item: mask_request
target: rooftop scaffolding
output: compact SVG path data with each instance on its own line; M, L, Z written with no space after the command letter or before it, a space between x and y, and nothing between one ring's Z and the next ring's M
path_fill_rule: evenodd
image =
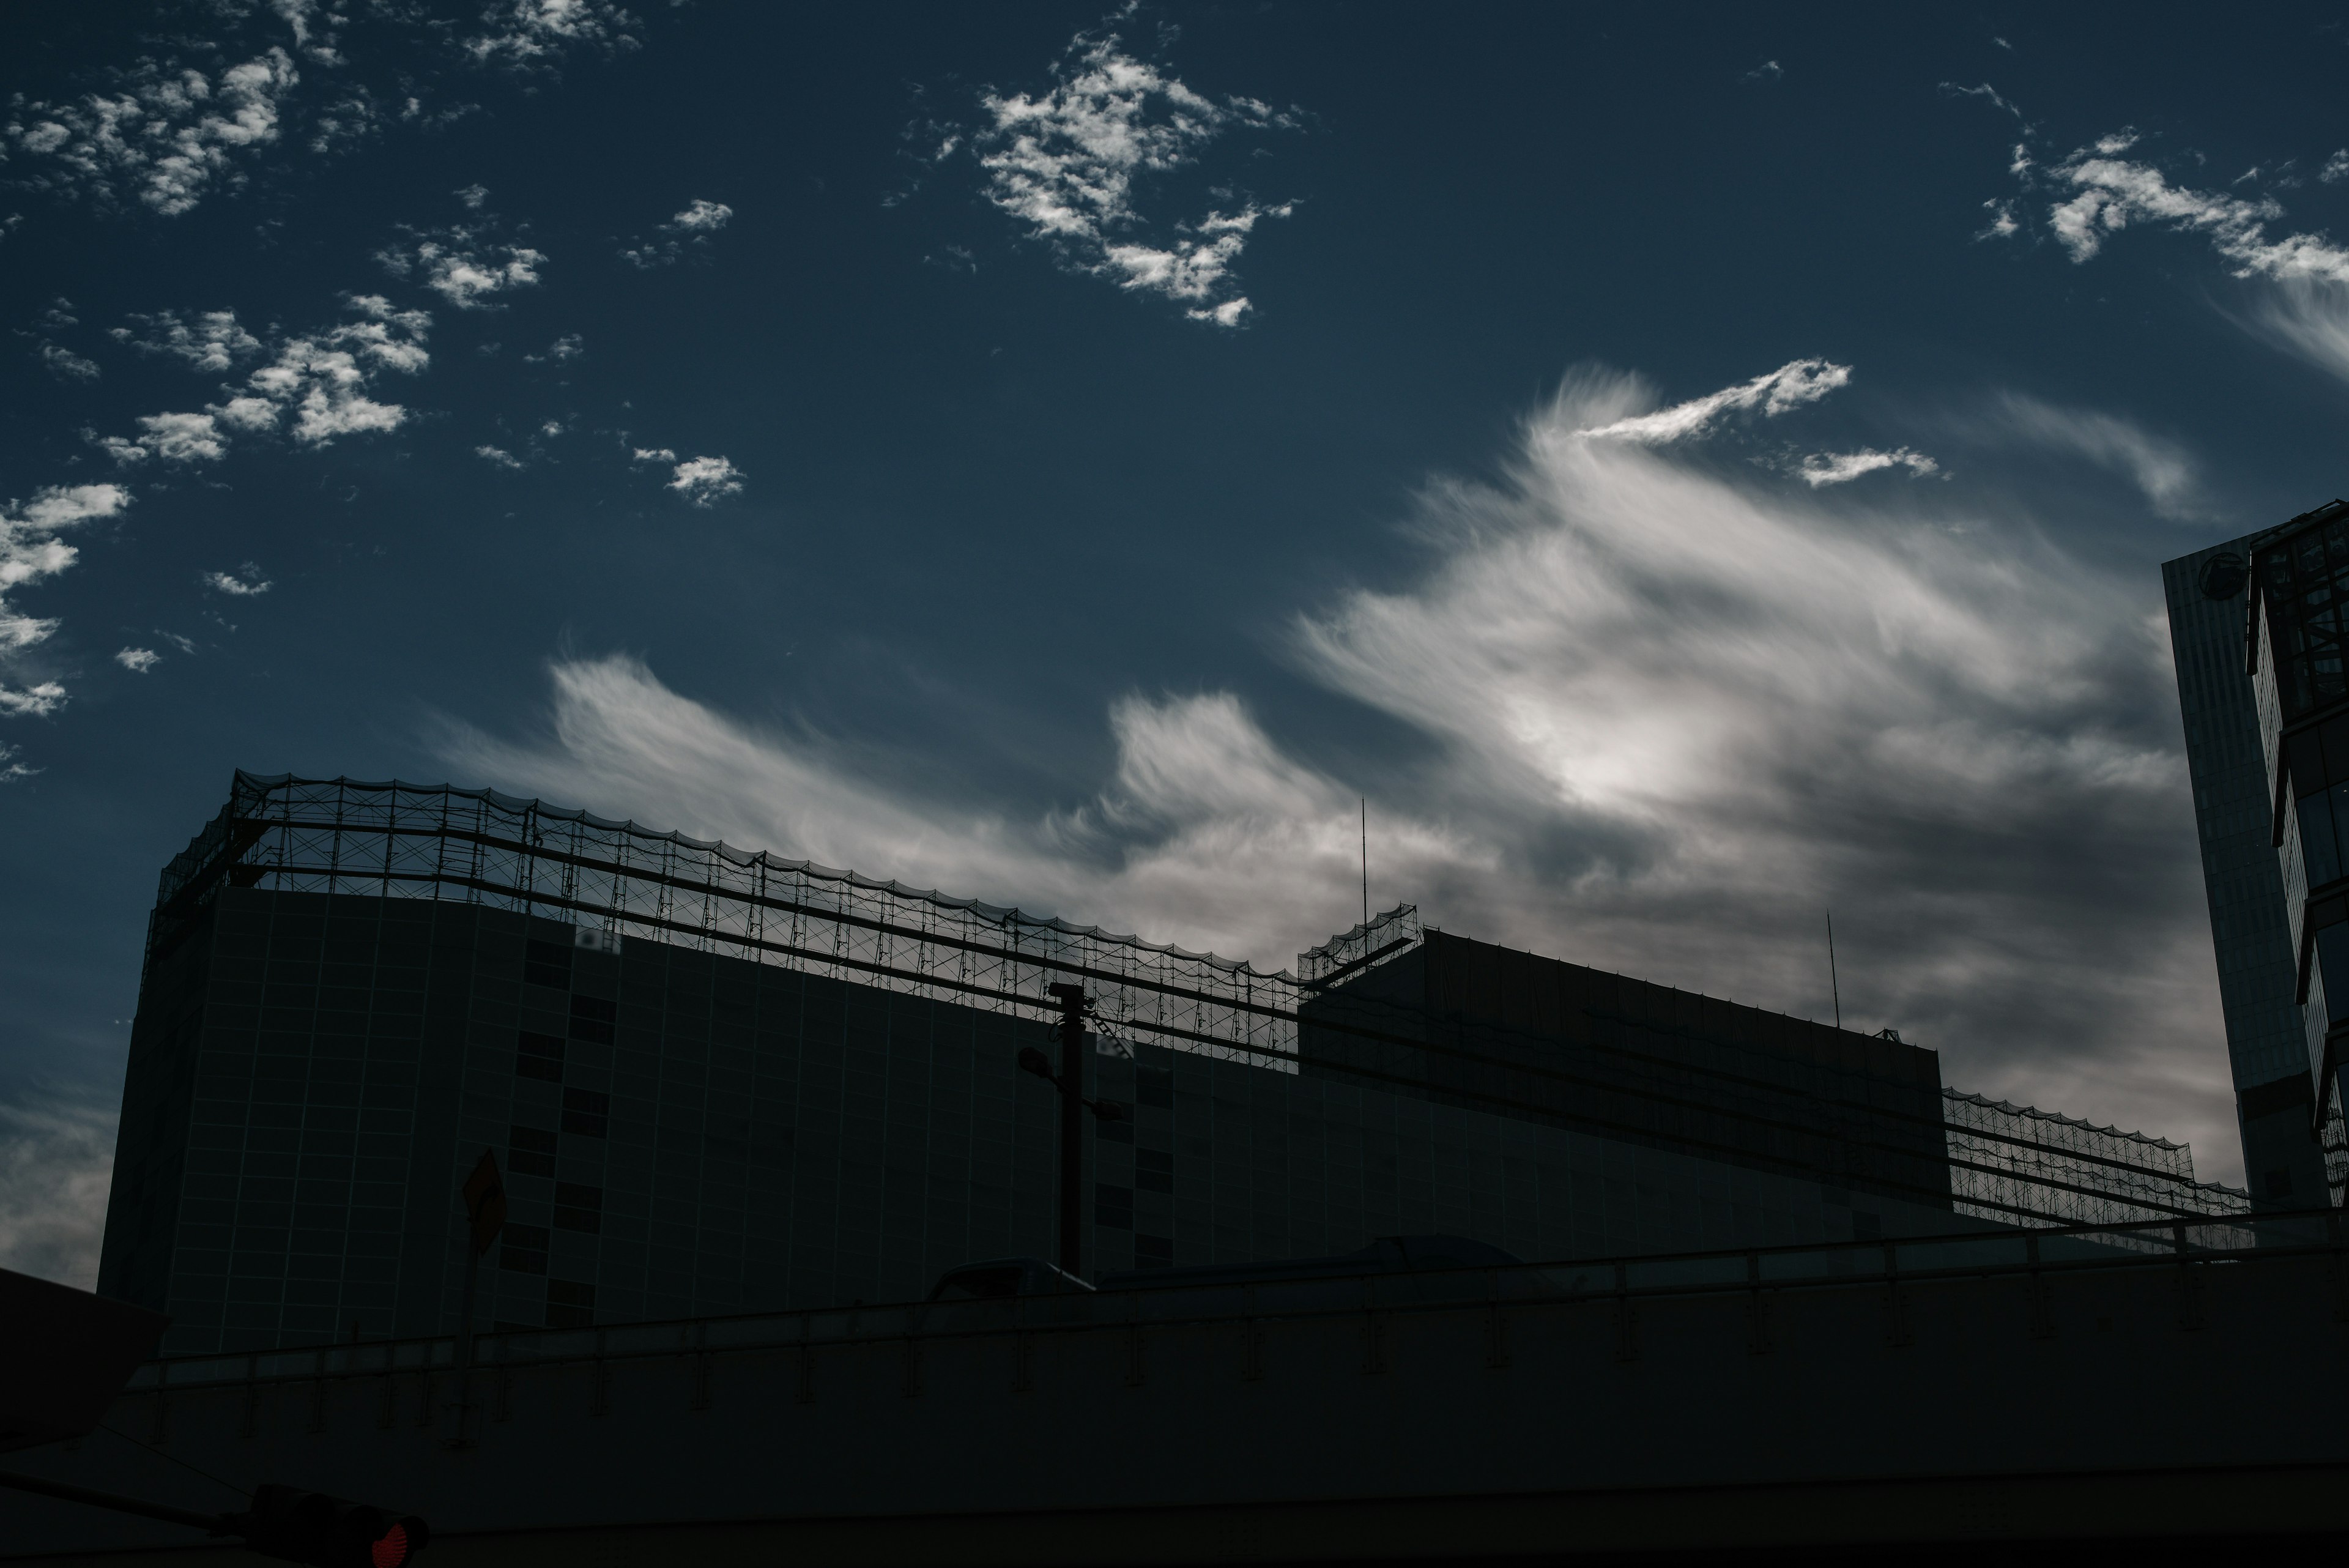
M580 927L793 969L916 996L1048 1022L1060 1009L1044 989L1053 980L1079 979L1093 994L1102 1033L1295 1073L1301 1004L1410 951L1425 934L1415 909L1403 905L1299 956L1296 971L1262 971L1247 962L670 833L484 790L239 774L227 805L164 869L146 950L150 963L180 940L220 887L457 901L559 919ZM2040 1226L2248 1213L2248 1193L2195 1180L2186 1147L1944 1088L1941 1129L1949 1154L1950 1190L1933 1196L1968 1215ZM1431 1042L1403 1016L1374 1028L1350 1002L1346 1020L1316 1017L1314 1026L1572 1084L1571 1075ZM1460 1088L1350 1068L1349 1074L1401 1091ZM1671 1104L1673 1089L1660 1077L1654 1098Z

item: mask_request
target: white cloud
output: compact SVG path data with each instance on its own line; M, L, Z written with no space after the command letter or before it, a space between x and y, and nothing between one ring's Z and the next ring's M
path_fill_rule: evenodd
M141 318L156 335L135 344L150 351L176 354L199 369L222 369L257 352L270 358L201 412L177 412L141 417L138 437L88 436L121 464L155 457L172 462L217 461L228 453L232 432L254 436L277 431L290 413L292 438L300 445L319 447L347 435L395 430L406 421L405 408L369 396L377 373L419 374L430 365L425 340L432 319L427 311L398 309L381 295L347 296L346 308L358 318L266 345L236 324L233 312L213 312L185 319L171 314Z
M25 504L13 501L0 507L0 657L18 653L48 639L59 624L56 619L27 617L7 602L7 596L22 587L58 575L74 565L78 553L57 535L86 522L112 518L131 504L130 492L119 484L101 483L42 489Z
M1777 59L1769 59L1744 74L1742 80L1775 80L1785 76L1783 67Z
M461 48L478 64L525 68L548 67L568 48L595 46L608 52L641 47L630 29L640 25L636 17L610 0L502 0L483 12L484 32L462 40Z
M2349 178L2349 149L2343 149L2332 154L2319 171L2318 179L2324 183L2334 183Z
M1195 161L1206 146L1232 130L1286 126L1288 119L1252 99L1208 99L1155 66L1125 52L1115 34L1077 36L1054 71L1057 83L1040 96L985 94L980 101L989 121L973 139L989 201L1077 269L1183 304L1191 318L1236 327L1247 306L1232 296L1232 268L1260 218L1289 215L1292 207L1244 201L1234 210L1214 209L1195 222L1174 223L1170 237L1154 242L1137 237L1146 226L1135 200L1138 179L1168 174ZM957 141L949 136L937 156L948 156Z
M1978 97L2021 120L2023 117L2021 110L1989 84L1985 83L1971 88L1964 87L1947 81L1940 83L1940 90L1946 96Z
M44 342L39 350L39 357L46 367L61 381L85 384L98 379L101 373L99 366L95 362L57 344Z
M697 507L708 508L722 498L741 493L745 476L724 456L699 456L676 462L668 487Z
M475 447L476 455L497 467L512 470L521 470L525 464L507 451L493 445L484 444Z
M236 575L216 570L202 574L201 580L210 589L234 597L258 597L270 591L274 584L265 577L256 563L245 562Z
M1889 452L1869 448L1848 453L1822 452L1806 455L1799 465L1798 473L1813 489L1847 483L1871 472L1905 465L1915 476L1921 477L1939 472L1939 464L1930 457L1904 446Z
M1760 409L1765 417L1775 417L1817 400L1849 383L1852 369L1818 358L1794 360L1749 382L1660 410L1625 415L1605 425L1573 431L1574 436L1659 445L1703 434L1724 414Z
M2192 455L2179 444L2155 435L2127 419L2096 410L2059 407L2023 394L2005 394L1979 432L1998 439L2024 441L2050 450L2075 454L2123 475L2135 483L2158 514L2174 520L2191 521L2205 516L2199 477Z
M113 659L131 672L143 674L148 672L161 660L161 656L151 649L126 647L117 652Z
M2054 551L2028 516L1965 514L1940 486L1876 513L1856 493L1833 509L1744 465L1712 465L1671 445L1582 437L1635 416L1645 397L1629 379L1581 375L1532 419L1497 480L1429 485L1417 531L1433 550L1425 572L1388 591L1357 591L1295 623L1298 667L1412 738L1336 775L1265 730L1233 693L1123 698L1109 712L1117 763L1094 797L1074 810L1015 816L907 782L934 773L844 742L737 722L671 690L626 658L558 662L553 726L543 742L451 732L444 756L464 776L668 826L1276 964L1356 918L1354 796L1371 797L1373 901L1412 900L1450 929L1809 1016L1829 1011L1818 910L1835 908L1847 1023L1895 1025L1942 1053L1945 1075L1965 1086L2204 1140L2205 1175L2226 1175L2235 1140L2196 859L2178 837L2187 802L2157 597Z
M682 259L688 245L705 248L710 236L724 228L733 216L733 208L724 203L697 198L658 228L660 232L672 237L660 241L639 241L619 252L621 257L641 269L673 265Z
M28 766L21 762L21 748L0 744L0 784L11 784L34 775L42 771ZM0 1202L5 1202L5 1197L0 1197Z
M28 1105L0 1105L0 1266L87 1290L94 1286L110 1186L117 1129L116 1115L103 1105L42 1097ZM0 779L10 776L10 766L0 766Z
M281 106L300 78L286 52L273 47L254 59L211 73L181 65L142 61L118 93L88 95L74 103L16 102L0 136L34 171L24 182L111 205L137 202L167 217L191 211L215 186L235 186L245 178L236 161L278 140Z
M543 354L523 355L525 363L564 363L583 356L585 352L583 336L577 332L562 336L554 341Z
M240 324L233 309L187 314L171 311L130 317L145 330L143 336L126 327L113 329L111 336L143 352L172 355L184 360L191 369L211 374L227 374L238 361L260 353L264 347L260 339Z
M2272 238L2268 227L2286 215L2273 196L2241 197L2178 186L2154 163L2128 157L2139 140L2133 130L2109 134L2040 172L2018 156L2017 171L2026 180L2052 184L2061 196L2047 208L2050 231L2076 265L2096 257L2114 237L2132 227L2163 227L2202 234L2236 277L2254 288L2253 303L2239 318L2249 329L2349 380L2349 250L2320 234L2292 233ZM2337 179L2330 161L2319 179Z
M478 211L483 206L490 193L488 188L477 182L451 192L470 210Z
M632 461L638 463L650 462L672 463L676 462L676 453L672 450L665 448L651 449L646 448L635 448Z
M512 290L535 286L547 256L537 249L484 241L479 231L460 225L434 231L406 230L403 241L376 252L377 259L391 275L404 279L419 274L423 284L459 309L502 309L502 303L492 296Z
M47 717L68 700L66 689L55 681L47 681L24 689L14 689L0 684L0 717Z

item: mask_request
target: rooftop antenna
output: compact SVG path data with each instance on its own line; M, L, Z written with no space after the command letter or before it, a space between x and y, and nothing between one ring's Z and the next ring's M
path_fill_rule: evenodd
M1369 924L1369 905L1367 890L1367 809L1366 797L1359 797L1361 811L1362 885L1362 923L1366 929Z
M1831 990L1834 1004L1835 1026L1840 1030L1839 983L1837 974L1831 907L1826 910L1826 930L1830 961Z

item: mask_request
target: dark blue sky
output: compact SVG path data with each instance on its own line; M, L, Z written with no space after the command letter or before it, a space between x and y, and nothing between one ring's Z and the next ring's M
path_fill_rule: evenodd
M232 769L485 784L1278 964L1352 919L1354 799L1371 799L1373 893L1462 931L1823 1017L1819 911L1836 906L1847 1019L1936 1046L1958 1085L2195 1141L2205 1176L2240 1176L2156 566L2336 494L2349 385L2349 128L2333 107L2349 36L2326 11L1682 8L1608 16L1536 6L846 6L284 4L10 6L0 19L0 340L3 618L0 985L0 1252L63 1272L88 1255L155 873L223 800Z

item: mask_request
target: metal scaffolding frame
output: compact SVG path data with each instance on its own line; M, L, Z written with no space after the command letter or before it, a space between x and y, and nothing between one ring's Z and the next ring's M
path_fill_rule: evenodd
M457 901L537 915L623 937L632 936L1042 1022L1059 1016L1046 984L1074 978L1089 987L1102 1033L1296 1073L1300 1007L1322 991L1412 950L1425 930L1410 905L1389 911L1298 957L1297 972L1276 971L980 902L481 790L238 774L227 806L164 868L147 946L150 963L191 927L218 887ZM2186 1147L1945 1088L1943 1129L1958 1212L2023 1225L2104 1224L2173 1216L2226 1216L2250 1211L2248 1193L2196 1181ZM1400 1020L1391 1031L1317 1015L1314 1027L1364 1034L1428 1053L1503 1064L1462 1047L1434 1044ZM1388 1085L1406 1092L1435 1086L1396 1075Z

